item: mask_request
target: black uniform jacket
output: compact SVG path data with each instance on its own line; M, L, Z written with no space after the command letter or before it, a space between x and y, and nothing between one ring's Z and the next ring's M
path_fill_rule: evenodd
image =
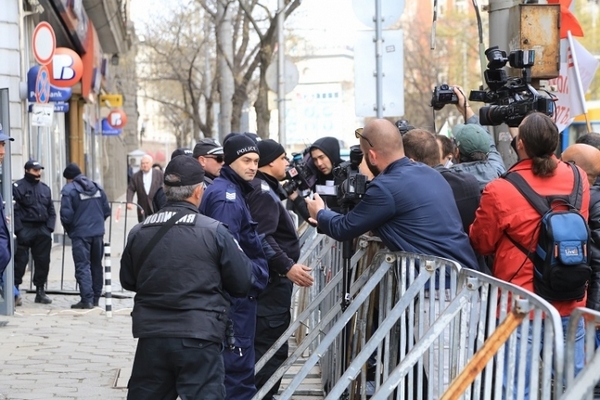
M15 202L14 209L14 222L15 232L19 232L23 226L23 222L36 223L44 223L51 233L54 231L56 220L56 214L51 195L51 190L44 182L38 182L32 183L24 178L17 181L13 184L13 198Z
M252 282L251 271L252 265L225 226L217 221L198 213L198 209L190 202L167 203L164 208L133 228L129 235L121 260L120 280L123 287L136 292L133 314L133 337L164 337L195 338L218 342L223 342L230 303L229 295L236 297L245 297L250 290ZM182 210L188 213L172 226L151 250L142 266L135 265L146 245L168 220Z
M590 189L589 224L592 242L591 245L591 260L592 276L588 285L588 289L586 307L600 312L600 180L596 180L595 184Z
M290 310L292 283L286 276L287 272L297 261L300 255L299 241L296 228L291 217L278 196L280 183L273 177L259 171L251 184L254 189L247 197L247 201L253 220L257 222L257 231L264 236L275 255L268 260L269 270L269 282L264 292L259 295L257 316L281 314Z

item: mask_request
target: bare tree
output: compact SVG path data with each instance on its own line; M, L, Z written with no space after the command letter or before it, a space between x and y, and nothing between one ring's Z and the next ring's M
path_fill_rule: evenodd
M225 58L227 65L233 73L234 83L234 95L229 99L221 93L221 103L230 102L232 108L231 131L239 131L242 112L245 103L247 103L254 89L256 90L256 98L254 104L257 116L257 133L262 137L269 137L269 130L270 112L268 108L268 89L265 76L267 68L273 58L277 36L276 31L276 14L272 13L266 5L261 3L257 0L196 0L213 19L218 38L217 43L217 52L221 53L230 51L222 47L228 42L218 35L227 35L226 30L219 29L226 20L220 17L218 6L223 5L231 12L231 30L228 35L232 38L233 50L233 59ZM286 0L284 10L286 19L300 5L301 0ZM258 68L258 75L257 85L253 80ZM223 136L229 132L219 132Z
M443 84L463 86L467 98L471 89L477 88L481 83L481 72L479 68L477 45L477 29L464 13L449 10L437 24L436 45L435 50L430 50L430 24L425 24L417 19L405 20L403 26L405 34L405 115L412 125L431 130L439 130L446 120L455 123L461 119L453 105L447 105L441 110L434 112L431 106L432 91L434 87Z
M211 70L215 70L214 56L212 62L206 63L207 54L214 53L214 42L203 30L204 20L202 16L202 9L193 3L181 5L153 20L152 25L145 28L138 55L139 79L145 98L161 104L161 112L170 124L177 139L177 146L186 146L194 139L202 137L213 137L213 127L214 123L213 110L217 82Z

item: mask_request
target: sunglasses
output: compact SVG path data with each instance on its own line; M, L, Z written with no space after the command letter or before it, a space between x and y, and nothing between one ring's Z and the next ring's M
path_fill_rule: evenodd
M363 129L364 128L359 128L355 130L355 137L358 139L362 138L363 139L368 143L370 147L374 147L370 141L369 139L362 135Z
M224 156L220 155L215 156L211 155L206 155L203 157L213 159L218 163L223 163L224 161Z

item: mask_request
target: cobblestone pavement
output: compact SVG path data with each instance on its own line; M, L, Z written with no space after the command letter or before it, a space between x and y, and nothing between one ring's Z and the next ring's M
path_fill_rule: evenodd
M35 399L124 399L126 395L125 385L132 365L136 343L132 336L130 312L133 305L132 293L122 291L118 282L119 262L126 232L138 222L131 212L125 228L123 214L119 219L115 208L112 219L111 254L113 289L113 315L109 319L104 311L105 299L100 299L100 306L90 310L73 310L69 307L80 300L76 287L70 245L65 246L63 251L62 241L53 247L47 288L48 294L53 301L50 305L34 304L35 293L30 290L30 270L26 273L21 289L25 291L22 296L23 306L16 307L14 316L0 316L0 325L7 321L7 326L0 326L0 400ZM108 225L105 239L108 240Z

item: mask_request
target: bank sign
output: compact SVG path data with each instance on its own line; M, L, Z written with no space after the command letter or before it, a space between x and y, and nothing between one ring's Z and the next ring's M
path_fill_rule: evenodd
M28 101L32 103L37 101L36 98L36 83L40 67L36 65L31 68L28 72L27 76L28 92ZM72 93L71 87L60 88L50 84L50 88L49 99L50 102L60 102L70 100Z

